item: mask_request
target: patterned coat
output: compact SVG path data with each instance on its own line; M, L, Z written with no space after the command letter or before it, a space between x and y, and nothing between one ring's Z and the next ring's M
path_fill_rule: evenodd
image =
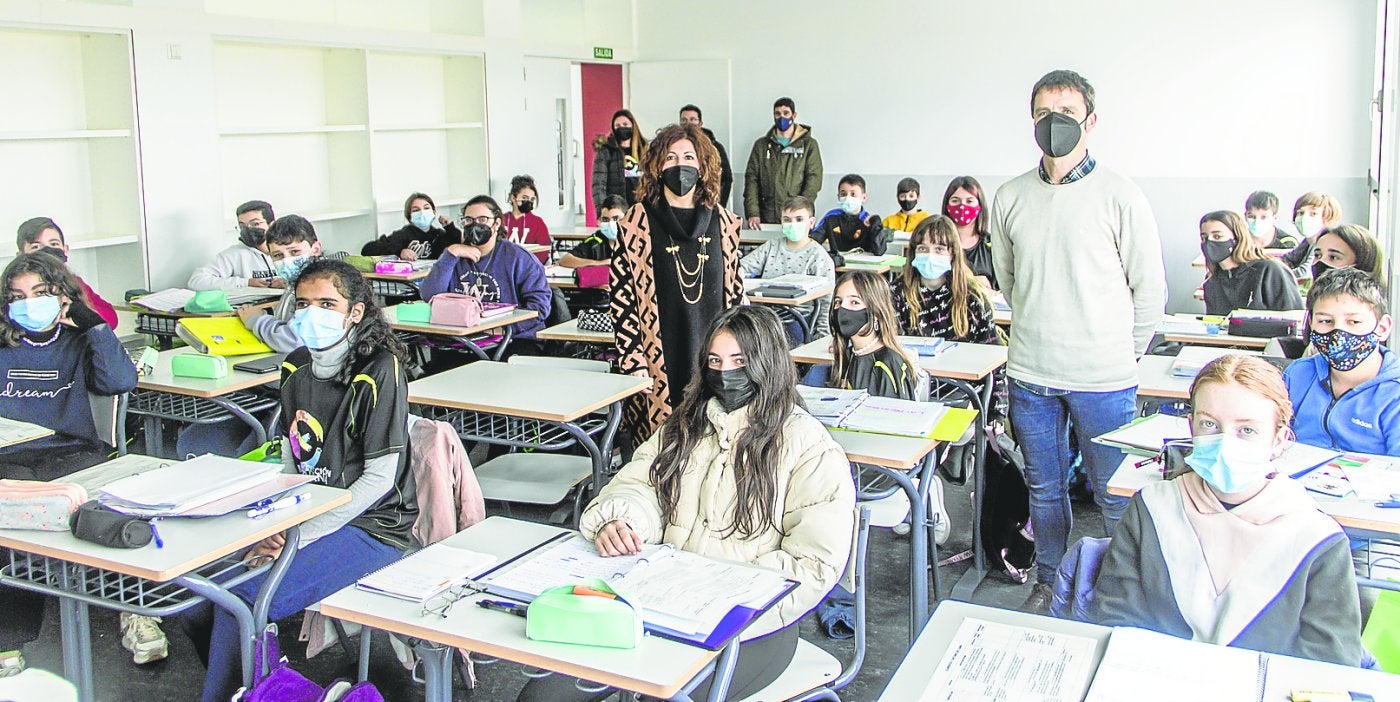
M616 250L612 258L610 282L610 310L613 322L619 372L629 373L645 369L655 382L653 393L632 395L625 407L623 428L631 434L634 447L650 437L671 413L671 392L660 333L656 280L652 269L653 251L649 218L643 205L639 203L630 208L622 223ZM718 208L719 225L723 255L725 308L742 302L744 290L739 270L740 222L736 215L724 208Z

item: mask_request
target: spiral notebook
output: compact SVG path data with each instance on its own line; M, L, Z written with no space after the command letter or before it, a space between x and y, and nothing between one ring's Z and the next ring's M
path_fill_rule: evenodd
M497 560L495 556L456 547L444 542L431 545L359 579L356 583L356 588L408 601L424 602L458 584L466 581L495 564Z

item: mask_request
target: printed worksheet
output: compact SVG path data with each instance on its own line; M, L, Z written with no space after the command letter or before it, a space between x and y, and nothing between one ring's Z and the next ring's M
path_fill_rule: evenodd
M640 553L629 556L605 557L599 555L595 545L578 534L543 548L485 577L481 582L496 592L515 593L533 598L548 588L594 578L611 581L621 576L640 562L670 554L674 550L668 545L644 545Z
M1096 641L1088 637L1056 633L968 618L961 623L920 702L1079 702L1088 686L1093 669Z

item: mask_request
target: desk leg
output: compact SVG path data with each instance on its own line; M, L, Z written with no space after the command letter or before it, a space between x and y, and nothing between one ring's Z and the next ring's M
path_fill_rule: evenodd
M224 397L213 397L210 401L226 409L237 418L252 429L257 439L257 445L261 446L267 442L267 430L261 422L240 406Z
M220 585L200 576L192 576L186 575L173 580L233 615L239 625L240 641L240 656L242 664L242 679L244 687L251 687L253 683L254 645L255 639L260 632L255 628L253 615L247 604L236 595Z
M79 700L83 702L92 702L95 698L92 677L90 634L87 603L74 598L59 596L62 646L64 666L64 676L76 686ZM75 579L81 575L70 571L67 577Z
M153 456L161 456L163 447L163 437L162 420L158 417L147 415L144 418L144 422L146 449L147 454Z
M988 440L986 411L991 407L993 390L995 385L995 375L989 375L984 379L981 393L976 392L968 385L960 381L949 381L981 406L979 420L975 423L974 446L974 489L975 493L972 530L973 536L973 564L954 585L951 595L953 599L972 603L972 597L988 570L983 545L983 537L981 528L983 509L986 498L984 467Z
M736 636L721 654L713 674L713 680L707 702L724 702L728 697L728 692L736 666L740 645L740 639Z
M909 629L911 646L928 617L928 577L929 529L927 525L927 501L907 473L879 466L871 466L896 482L908 497L910 504L910 609Z
M514 331L514 325L509 325L505 327L505 332L502 339L490 360L500 361L507 349L513 337Z
M599 447L588 434L573 422L564 422L559 425L571 434L589 455L592 463L592 476L590 480L589 491L596 495L603 485L603 476L610 454ZM615 403L609 409L608 423L604 431L604 446L610 446L611 434L616 431L617 425L620 420L619 404ZM582 511L583 499L583 490L579 490L575 496L574 523L576 528Z
M425 702L452 702L451 654L453 650L443 645L421 641L414 647L424 662L425 682Z

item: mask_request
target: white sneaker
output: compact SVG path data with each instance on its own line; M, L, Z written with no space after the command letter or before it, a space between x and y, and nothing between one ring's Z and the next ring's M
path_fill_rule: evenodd
M928 509L929 517L934 523L935 543L940 546L944 545L950 536L951 528L950 520L944 504L944 489L941 478L935 475L931 477L933 483L928 494L929 504Z
M26 666L25 660L21 651L17 650L0 652L0 678L8 677L19 674L25 670Z
M134 663L140 665L167 658L169 644L166 636L159 626L161 619L122 612L120 616L120 626L122 634L121 646L132 653Z

